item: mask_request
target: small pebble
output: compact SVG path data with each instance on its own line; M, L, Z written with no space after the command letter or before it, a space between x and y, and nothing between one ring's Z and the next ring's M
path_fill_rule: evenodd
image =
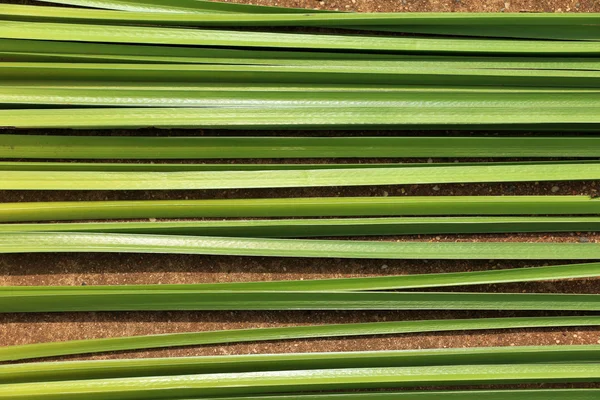
M386 191L383 191L383 196L386 197L390 194Z
M385 264L381 266L381 269L385 269L384 270L388 268L388 265Z
M435 185L432 189L435 191L439 191L440 189L440 187L436 185L436 187Z
M559 191L559 187L558 186L554 186L551 188L551 192L554 193L558 192Z
M579 238L579 242L582 243L588 243L590 241L588 237L583 236Z
M149 218L149 221L151 222L155 222L158 220L155 218Z
M430 157L427 161L427 163L433 163L433 159L431 158Z

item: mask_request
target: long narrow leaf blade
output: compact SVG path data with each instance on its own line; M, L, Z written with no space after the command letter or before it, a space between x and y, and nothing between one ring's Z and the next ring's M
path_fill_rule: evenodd
M220 48L205 48L150 45L93 43L85 42L7 39L0 39L0 51L7 56L6 62L20 56L46 61L83 62L128 62L147 63L156 62L170 64L177 63L267 65L285 65L310 66L315 64L315 60L319 60L318 65L329 66L396 66L409 65L415 67L441 67L467 69L487 68L492 69L532 69L575 70L579 69L598 70L600 63L593 58L577 57L511 57L469 56L408 55L313 51L308 50L300 52L292 51ZM503 88L486 88L486 90L499 90Z
M29 62L13 63L5 62L0 65L0 76L10 81L28 81L40 84L56 81L71 82L75 80L86 82L124 82L119 85L126 87L130 82L179 83L210 84L215 82L245 84L269 83L274 84L302 84L404 86L416 85L435 87L482 87L499 86L529 88L541 87L545 88L596 89L600 88L600 70L584 70L585 66L571 70L512 68L454 68L431 63L427 66L417 63L373 65L368 63L360 65L350 63L339 65L313 63L309 65L245 65L241 65L196 64L88 63L33 63ZM445 104L427 107L427 109L444 110ZM454 104L460 105L460 97L453 96ZM517 108L522 104L513 96ZM399 106L393 108L400 111L404 108ZM467 107L479 108L471 103Z
M49 23L32 22L27 24L28 29L23 31L21 22L3 21L0 27L0 37L10 39L65 40L86 42L159 44L186 45L251 47L258 48L350 50L361 51L376 49L379 53L388 51L410 53L433 54L472 54L487 55L491 54L508 55L566 55L581 56L596 55L600 53L600 49L595 42L528 41L460 39L439 39L372 37L262 32L251 32L170 28L142 27Z
M38 88L12 88L0 86L0 104L60 106L138 107L183 107L187 108L202 107L253 107L257 108L304 107L386 107L409 108L444 108L448 107L465 108L502 108L517 107L521 109L563 107L573 108L580 107L600 107L600 96L595 93L554 93L550 96L546 93L462 93L459 97L454 93L440 92L420 93L362 92L317 92L310 95L300 91L276 92L254 92L194 91L174 90L169 92L145 90L74 89Z
M597 26L600 13L564 14L545 14L463 13L313 13L313 10L305 10L301 13L283 13L279 11L290 11L290 8L270 8L277 13L211 13L207 15L190 13L174 13L128 10L129 12L106 10L83 10L79 8L66 8L3 4L0 8L0 16L11 19L19 17L27 17L29 21L86 22L126 22L147 25L153 24L160 25L168 24L202 26L266 26L270 27L283 26L352 27L357 26L391 26L400 31L405 26L426 26L439 27L438 34L446 25L459 27L464 25L477 27L490 26L516 26L520 27L537 26L564 27L568 29L573 26ZM210 2L212 3L197 1L191 3L200 6L211 4L222 7L244 7L240 4ZM270 9L246 5L247 10Z
M61 41L0 39L0 50L13 54L22 53L53 55L54 57L71 58L70 61L83 60L90 57L102 60L113 60L121 62L135 62L192 63L248 63L271 64L288 63L292 65L297 62L310 64L310 60L318 59L332 63L345 60L354 61L360 59L364 60L367 55L360 55L344 52L322 52L310 51L302 52L246 49L246 50L223 48L199 48L126 44L115 44ZM526 65L538 62L542 65L549 65L555 68L565 62L573 67L580 64L592 67L598 63L586 58L540 58L536 57L529 60ZM402 56L386 54L368 54L368 60L378 60L453 61L458 60L437 56ZM517 63L522 66L520 59L503 59L504 61ZM488 59L477 59L472 61L493 61Z
M321 394L294 394L245 397L245 400L366 400L444 400L506 400L507 398L515 400L563 400L567 398L573 400L596 400L600 390L596 389L546 389L524 390L505 390L475 390L463 391L459 390L447 391L436 391L430 390L426 391L378 392ZM219 400L239 400L239 397L223 397Z
M395 197L386 197L278 198L247 199L197 200L88 201L66 202L36 202L0 203L0 221L5 222L108 219L154 218L244 217L313 217L338 216L439 215L600 215L600 199L584 196L415 196Z
M447 163L328 163L255 163L249 164L217 163L122 163L106 162L101 163L95 162L50 162L44 161L40 162L22 161L0 161L0 171L37 172L41 171L48 172L163 172L208 172L225 171L229 172L238 171L262 171L266 169L272 171L326 170L349 169L369 169L392 168L401 169L451 167L457 167L457 162ZM599 162L595 160L569 160L565 161L526 161L492 162L464 162L459 165L463 167L508 166L531 166L550 165L556 167L575 164L581 166L585 164L595 165Z
M148 159L275 158L373 158L396 157L600 157L600 138L590 137L403 137L174 137L103 136L55 136L2 134L0 138L0 158L79 159Z
M352 62L369 60L374 61L426 61L452 62L457 66L471 65L460 62L458 57L401 55L385 54L358 54L350 52L292 51L217 48L205 48L126 44L115 44L80 42L11 39L0 39L0 47L3 51L11 53L24 53L41 54L68 57L81 60L87 57L94 57L106 60L136 61L176 63L180 62L191 63L221 63L248 64L256 63L277 65L281 63L286 64L303 63L311 66L311 60L317 59L334 65L338 62ZM582 65L594 68L598 63L588 58L546 58L535 57L524 60L520 58L502 58L501 65L506 66L505 61L514 66L535 65L547 65L552 69L560 69L561 64L564 67ZM494 58L487 57L459 57L464 62L484 62L488 67Z
M448 23L437 25L400 24L396 25L380 26L376 25L366 26L362 25L349 27L347 29L381 32L398 32L410 34L422 34L435 35L443 37L459 36L470 37L503 38L510 38L569 40L591 40L596 41L600 39L600 35L597 25L559 25L560 21L556 21L557 25L527 25L524 20L522 25L509 25L501 26L493 24L487 25L452 25L449 20Z
M395 289L405 289L506 283L511 282L526 282L544 280L571 279L575 278L596 277L600 275L600 263L585 263L540 267L464 272L372 277L327 279L220 283L179 284L97 286L13 286L1 288L7 293L42 291L46 293L57 291L66 293L100 291L166 290L231 291L302 291L306 292L323 291L361 291Z
M513 242L388 242L364 241L281 239L204 237L161 235L91 233L20 232L0 234L0 253L25 253L64 252L68 253L97 252L192 254L249 256L346 258L387 259L501 259L512 260L516 259L541 260L585 260L600 259L600 244L592 243L535 243Z
M98 379L149 376L195 374L292 370L338 368L379 367L492 364L514 364L588 362L600 362L600 347L593 345L578 346L566 345L562 346L491 347L477 348L456 348L424 350L378 351L354 352L312 353L189 357L175 358L154 358L87 361L45 362L18 364L0 366L0 384L16 383L70 380Z
M206 236L233 237L297 238L318 237L349 236L469 233L557 232L583 232L600 230L600 217L594 217L472 217L468 218L452 217L413 218L374 218L259 220L157 222L131 222L65 223L0 224L0 233L21 232L71 232L118 233Z
M527 109L526 113L519 108L513 110L489 108L460 108L448 107L423 109L390 107L375 108L371 107L320 108L308 107L266 108L222 108L122 108L22 109L0 110L0 127L25 128L68 128L92 129L160 127L167 128L280 129L319 129L323 128L346 129L402 127L406 129L450 129L475 131L492 129L505 130L523 130L542 131L546 130L581 131L596 131L600 122L598 107Z
M271 292L160 290L114 290L70 291L50 290L13 291L0 289L0 313L129 311L222 310L232 311L243 310L444 310L509 310L600 311L600 295L588 294L456 293L424 292L393 293L379 292Z
M600 179L600 163L547 164L543 164L464 166L456 165L439 167L433 166L406 168L402 167L380 168L348 168L281 170L269 170L266 164L264 170L254 171L192 171L146 172L65 171L3 171L3 178L0 182L0 190L161 190L270 188L390 185L413 184L551 181L584 180Z
M146 0L142 1L138 0L38 0L43 2L78 6L103 9L120 10L132 12L138 11L147 12L195 13L227 12L240 13L304 13L308 12L313 13L330 12L323 10L317 10L298 8L279 7L250 5L246 4L196 0Z
M49 382L0 385L0 399L40 400L49 399L92 399L96 398L111 399L151 399L182 398L196 396L217 397L231 395L261 394L327 390L429 386L525 383L545 383L594 382L600 379L600 363L575 363L571 364L534 364L413 367L367 368L255 372L243 373L165 376Z
M243 26L276 27L282 26L344 28L390 32L419 33L458 36L530 38L550 39L600 40L597 23L599 15L582 14L570 19L568 14L559 19L550 14L543 18L529 17L526 13L524 17L509 17L496 14L464 14L460 15L407 13L323 13L319 14L301 13L290 13L288 9L272 9L276 14L266 14L262 11L255 11L256 6L246 6L250 10L248 14L200 14L192 11L168 13L162 12L134 12L108 11L12 5L0 5L0 16L7 19L28 21L120 24L237 27ZM241 8L245 6L225 3L211 3ZM214 10L218 12L227 12L231 10Z
M585 317L545 317L445 320L432 320L346 324L305 326L213 331L168 334L56 342L0 347L0 361L15 361L36 358L126 350L133 350L182 346L200 345L309 338L377 335L425 332L435 332L469 330L536 328L579 326L600 326L600 317L589 316Z

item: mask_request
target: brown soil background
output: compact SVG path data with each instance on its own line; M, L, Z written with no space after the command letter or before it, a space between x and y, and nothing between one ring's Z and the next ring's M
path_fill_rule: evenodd
M61 254L27 254L0 256L0 285L71 285L220 282L286 279L305 279L459 271L546 265L551 262L355 260L325 259L303 259L162 255L93 254L76 255ZM373 312L173 312L0 314L0 346L79 339L178 332L313 324L421 319L561 315L547 312L508 312L500 310L485 312L405 311ZM89 358L109 358L336 351L492 346L591 344L600 343L600 328L570 328L454 333L437 333L324 340L304 340L181 348L100 355ZM88 200L116 199L241 198L245 197L433 195L572 194L596 194L597 182L541 183L517 184L388 186L384 187L263 190L140 192L0 192L0 201ZM356 0L338 1L280 0L255 0L255 4L369 12L414 12L418 11L457 12L510 12L533 11L558 12L600 12L600 0L514 1ZM600 237L593 233L572 232L560 234L454 236L450 235L372 238L382 240L409 240L452 241L456 240L549 241L598 241ZM449 290L530 292L600 293L600 280L591 279L567 281L483 286ZM135 131L135 134L156 135L157 130ZM207 134L202 131L186 131L185 134Z

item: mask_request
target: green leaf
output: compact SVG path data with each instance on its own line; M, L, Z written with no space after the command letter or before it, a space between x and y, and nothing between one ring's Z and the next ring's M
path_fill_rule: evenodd
M467 218L453 217L441 217L413 218L369 218L321 219L255 220L209 221L139 222L59 223L9 224L0 224L0 232L86 232L208 236L235 237L270 237L274 238L295 237L393 235L457 233L501 233L524 232L576 232L597 231L600 227L600 218L596 217L471 217Z
M386 66L439 67L443 66L449 69L475 69L479 68L496 69L511 69L598 70L599 62L592 58L578 57L513 57L426 55L409 55L342 52L309 51L294 51L243 49L186 47L158 45L112 44L87 42L28 40L0 39L0 51L7 57L6 61L30 58L30 61L83 62L130 62L145 63L156 62L168 64L179 63L265 65L282 65L315 66L314 60L320 60L318 66ZM485 87L487 91L509 90L505 88L495 88ZM393 90L389 87L379 87L378 90ZM365 86L353 81L353 87ZM214 85L214 90L223 86L222 81L220 85ZM12 82L1 82L6 86ZM404 90L414 88L413 84Z
M529 88L536 87L548 88L595 89L600 88L600 70L585 70L583 65L577 69L510 68L498 69L482 66L478 68L463 68L440 66L434 62L425 66L419 62L385 63L381 66L364 63L357 65L351 62L343 63L334 62L321 64L313 62L309 65L284 64L280 65L244 65L242 60L241 65L132 63L128 64L112 63L59 63L3 62L0 66L0 76L11 82L29 82L29 86L57 82L84 82L87 86L91 81L106 89L107 84L125 88L132 82L170 83L171 90L176 90L174 83L212 84L216 81L224 83L251 84L275 83L280 85L301 84L349 85L408 86L414 85L446 88L451 87L482 87L499 86ZM460 111L461 97L451 93L445 96L455 103ZM513 101L506 106L518 108L521 102L519 97L509 93ZM444 103L437 105L432 103L426 109L443 110L448 106ZM575 101L571 107L594 108L594 103L585 107ZM546 97L547 108L556 103ZM485 108L485 104L477 106L467 102L468 107ZM581 91L571 96L586 96L585 92ZM417 93L412 96L423 96L428 94ZM476 93L480 98L485 92ZM593 99L593 92L586 97ZM529 95L523 92L524 98ZM565 102L564 107L570 106ZM541 105L535 104L531 108Z
M0 163L0 171L37 172L43 171L48 172L182 172L253 171L276 170L280 171L358 169L398 168L399 169L453 167L458 167L457 162L439 163L341 163L323 163L319 164L309 163L263 163L243 164L221 163L217 164L211 163L121 163L105 162L101 163L95 162L53 162L5 161ZM595 160L569 160L565 161L526 161L492 162L464 162L459 165L465 167L471 166L475 167L492 166L536 166L547 165L555 167L574 164L580 166L587 164L593 165L599 162Z
M10 288L0 290L0 311L25 313L38 312L77 312L122 311L229 310L489 310L511 310L600 311L600 295L589 294L485 293L397 292L392 293L380 292L276 292L173 290L92 290L88 291L32 290L11 291Z
M324 10L300 9L296 8L264 6L197 0L38 0L47 3L53 3L95 8L119 10L134 12L134 11L153 12L194 13L228 12L239 13L305 13L308 11L312 13L329 12Z
M600 13L565 14L537 13L508 14L502 13L338 13L313 13L314 10L305 9L300 13L280 13L294 9L274 7L264 7L218 2L204 2L196 0L187 0L188 4L200 7L211 5L220 13L198 14L187 12L168 13L164 11L136 10L89 10L74 8L43 7L26 5L4 4L0 5L0 16L7 18L22 16L41 21L48 20L71 22L100 22L104 21L149 24L161 24L176 23L180 25L215 26L266 26L270 27L283 26L318 26L341 27L390 25L400 30L404 25L431 26L501 26L547 26L551 27L562 26L597 26ZM245 7L251 12L235 13L223 13L227 7ZM270 10L278 11L274 13L252 13L251 10ZM153 3L162 3L167 4L167 0L154 0ZM178 0L181 4L186 0ZM176 4L169 0L168 4Z
M0 234L0 253L57 252L101 252L192 254L252 256L297 257L350 258L385 259L497 259L580 260L600 259L600 244L592 243L535 243L513 242L389 242L367 241L283 239L203 237L160 235L92 233L17 232Z
M563 363L574 362L600 362L600 347L593 345L577 346L554 346L497 347L386 351L268 354L166 358L127 359L83 361L45 362L5 365L0 366L0 384L33 382L114 378L168 375L199 374L314 369L372 367L428 366L439 365Z
M297 394L258 396L244 397L245 400L360 400L364 399L383 400L440 400L505 400L508 398L516 400L563 400L567 398L571 400L596 400L600 392L598 389L536 389L534 390L489 390L483 391L477 390L463 391L459 390L447 391L434 391L430 390L424 391L380 392L320 394ZM239 397L221 397L220 400L239 400Z
M0 138L0 158L79 159L147 159L274 158L368 158L393 157L600 157L600 138L594 137L395 137L150 137L128 136L55 136L2 134Z
M56 342L0 347L0 361L15 361L35 358L82 354L98 353L110 351L131 350L226 343L279 340L326 337L360 336L390 334L471 330L561 327L574 326L600 326L600 317L594 316L578 317L547 317L503 318L444 320L430 320L324 325L247 329L197 332L82 340Z
M316 49L365 51L390 52L427 54L518 55L539 55L586 56L599 54L600 50L595 42L583 42L520 40L439 39L392 37L367 37L355 36L236 31L146 27L103 25L29 22L26 31L20 21L3 21L0 27L0 37L10 39L62 40L88 42L190 45L234 47L247 47L291 49Z
M174 200L93 201L0 203L0 221L7 222L106 219L231 217L315 217L340 216L435 215L600 215L600 200L586 196L403 196L395 197L384 197L277 198L267 199Z
M261 7L227 3L192 2L187 9L173 4L154 0L153 4L139 5L123 2L94 2L96 7L125 10L129 12L114 11L84 10L73 8L61 8L9 5L0 5L0 15L7 19L29 21L122 24L237 27L252 26L278 27L282 26L343 28L392 32L435 34L445 36L474 36L582 40L596 40L600 38L597 26L598 14L567 15L545 14L514 14L478 13L460 14L436 13L326 13L314 14L317 10L306 10L269 7ZM85 3L80 0L73 3ZM214 6L209 10L208 5Z
M183 167L178 171L159 172L139 171L47 171L43 170L31 171L3 171L3 178L0 182L0 190L164 190L209 189L272 188L389 185L498 182L559 181L600 179L600 163L551 163L506 165L498 164L462 166L458 164L447 166L368 168L295 169L289 170L270 169L266 163L263 170L253 171L226 170L222 171L190 171Z
M369 60L401 60L426 61L458 61L454 58L435 56L402 56L387 54L360 54L339 52L293 51L276 51L248 49L208 48L197 48L191 47L139 45L129 44L115 44L61 41L0 39L0 50L15 55L19 53L63 58L67 61L81 61L90 57L105 61L108 60L138 62L197 63L272 64L288 64L303 63L311 65L310 60L318 59L335 65L335 62L364 60L367 55ZM554 67L561 65L584 65L592 68L598 63L586 58L535 58L531 59L527 66L538 62L543 65L547 64ZM521 65L524 61L520 58L505 60ZM473 61L493 61L488 58L483 60L477 59Z
M215 107L243 107L260 108L301 107L333 107L337 108L352 107L395 107L404 109L425 108L506 108L517 107L521 109L564 107L568 108L589 107L600 107L600 100L597 93L465 93L460 94L444 92L417 93L348 91L344 92L315 92L309 96L303 91L272 92L262 91L258 92L246 91L241 92L173 90L167 93L163 90L107 89L72 88L68 89L48 88L13 88L0 86L0 104L13 104L59 106L132 107Z
M283 113L283 108L234 108L126 108L20 109L0 110L1 127L26 128L95 128L99 129L156 127L169 128L280 129L362 129L400 127L407 130L416 129L450 129L474 131L495 129L500 130L522 130L541 131L546 130L581 131L596 131L600 122L597 107L528 109L525 113L519 108L465 108L443 107L439 108L357 107L330 108L314 107L287 107Z
M426 386L500 384L517 383L545 383L596 382L600 377L600 363L574 363L570 364L536 364L404 367L335 369L236 373L144 377L12 384L0 386L0 399L40 400L49 399L97 399L143 399L184 398L194 396L213 397L233 395L280 393L291 393L306 391L375 388L388 388Z
M71 293L99 291L107 292L112 290L117 291L186 290L213 291L360 291L455 286L459 286L519 282L596 277L600 274L600 263L588 263L526 268L430 274L327 279L272 281L182 284L95 286L6 286L0 289L9 294L17 292L41 292L48 293L56 291L67 293Z
M454 36L500 38L514 38L568 40L592 40L596 41L600 39L600 35L597 25L561 25L561 21L554 21L557 25L527 25L524 20L522 25L510 25L502 26L493 24L487 25L483 24L479 25L474 24L456 25L449 24L453 21L445 21L441 20L441 25L435 25L403 24L384 26L380 26L376 25L372 26L367 25L348 27L348 29L382 32L396 32L412 34L423 34L453 37ZM441 16L446 15L450 13L442 13Z

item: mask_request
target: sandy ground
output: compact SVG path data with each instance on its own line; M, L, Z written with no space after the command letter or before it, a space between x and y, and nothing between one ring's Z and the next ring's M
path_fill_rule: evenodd
M68 285L217 282L286 279L305 279L476 270L546 265L551 262L445 261L302 259L187 256L173 255L67 254L29 255L6 255L0 257L0 285ZM352 322L384 321L416 319L560 315L546 312L442 312L438 311L356 312L186 312L18 314L0 315L0 346L63 340L206 330ZM287 341L283 342L195 347L103 355L92 358L109 358L332 351L436 348L451 347L588 344L600 343L600 328L570 328L456 333L435 333L347 339ZM486 185L422 185L357 188L151 192L76 192L64 193L0 192L0 201L84 200L118 199L219 198L312 196L453 195L547 194L596 194L597 182L573 182L567 183L492 184ZM349 0L345 1L273 0L257 0L249 3L256 4L361 11L413 11L494 12L545 11L550 12L600 12L600 0L547 1L503 1ZM478 286L460 290L485 291L587 293L599 293L599 280L575 280L577 281ZM598 237L591 233L574 232L565 234L469 236L452 236L442 235L411 237L375 238L381 240L414 240L449 241L453 240L552 241L597 241ZM139 134L157 134L140 130Z

